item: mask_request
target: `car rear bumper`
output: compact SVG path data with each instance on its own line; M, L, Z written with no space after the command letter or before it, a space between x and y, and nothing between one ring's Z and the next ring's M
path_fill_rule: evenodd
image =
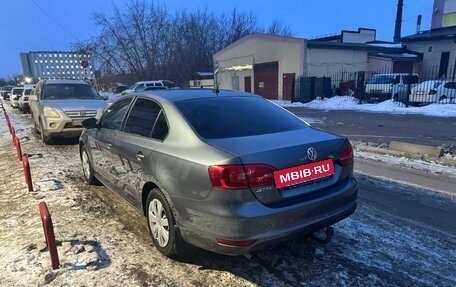
M258 202L234 203L230 206L229 202L225 202L226 207L216 206L211 210L216 211L210 213L197 210L186 209L186 217L190 214L189 221L178 226L184 241L205 249L218 253L229 255L242 255L296 237L305 236L336 223L352 214L356 210L357 202L358 183L355 178L350 178L344 182L332 187L331 191L320 197L290 206L278 208L269 208ZM216 238L234 241L253 241L249 246L234 246L218 243ZM178 205L183 203L179 201Z

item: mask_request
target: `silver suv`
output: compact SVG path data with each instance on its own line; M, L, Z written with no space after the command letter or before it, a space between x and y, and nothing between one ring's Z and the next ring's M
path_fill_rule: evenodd
M53 138L58 137L76 137L80 135L83 129L81 122L85 119L94 117L98 118L102 113L107 104L94 88L91 87L87 82L80 80L40 80L36 86L35 93L29 97L29 103L33 121L34 123L35 131L41 135L41 140L45 143L50 143Z

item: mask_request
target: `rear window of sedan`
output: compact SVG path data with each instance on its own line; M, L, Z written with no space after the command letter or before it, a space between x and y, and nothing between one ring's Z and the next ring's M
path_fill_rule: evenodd
M221 98L207 98L179 101L175 103L178 108L197 133L203 138L212 139L238 137L277 133L306 128L309 126L293 115L272 103L262 98L248 97L229 97Z

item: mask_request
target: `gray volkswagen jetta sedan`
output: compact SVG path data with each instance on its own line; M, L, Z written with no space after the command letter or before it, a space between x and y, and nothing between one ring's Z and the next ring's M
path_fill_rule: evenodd
M233 255L245 254L297 236L305 236L334 224L352 214L356 208L358 185L353 175L353 150L347 138L313 128L286 110L259 96L235 91L214 91L197 89L141 92L120 98L105 111L99 120L93 118L83 121L85 129L80 138L80 153L85 180L91 185L99 181L125 199L147 218L150 233L154 244L161 253L170 257L185 255L194 246L222 254Z

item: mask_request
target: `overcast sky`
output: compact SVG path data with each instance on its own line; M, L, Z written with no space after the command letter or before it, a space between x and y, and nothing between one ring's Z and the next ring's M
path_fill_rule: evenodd
M223 0L157 0L162 3L171 11L182 9L189 11L199 9L206 9L216 14L229 13L235 8L241 12L251 12L255 14L260 25L267 26L275 19L289 26L296 37L310 38L327 35L339 34L341 30L356 30L360 27L377 29L377 40L391 41L393 36L397 3L397 0L345 0L312 1L306 0ZM110 14L114 4L120 8L128 1L114 0L0 0L3 27L0 39L0 78L22 73L19 52L56 50L68 51L71 43L78 41L83 41L98 33L92 17L94 11L101 11ZM404 0L402 36L414 34L416 30L416 19L419 14L423 15L422 24L422 30L429 29L431 20L433 0Z

